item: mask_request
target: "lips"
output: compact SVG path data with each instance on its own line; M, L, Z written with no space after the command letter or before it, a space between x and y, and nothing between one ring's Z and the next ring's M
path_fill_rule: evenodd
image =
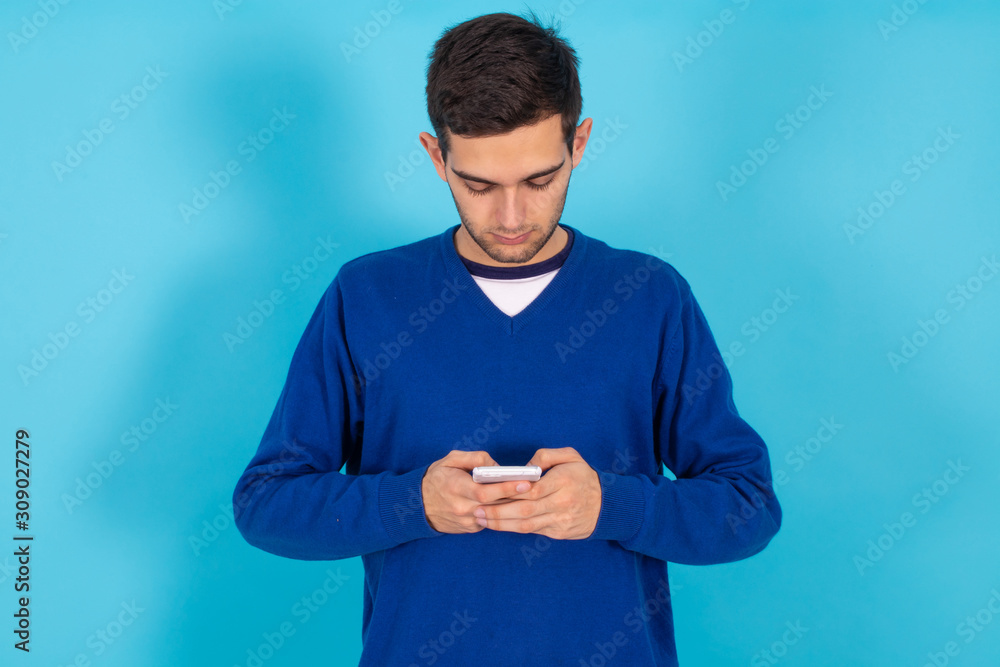
M513 243L520 242L526 239L530 232L529 232L520 236L514 237L506 237L501 235L493 234L504 242L509 243Z

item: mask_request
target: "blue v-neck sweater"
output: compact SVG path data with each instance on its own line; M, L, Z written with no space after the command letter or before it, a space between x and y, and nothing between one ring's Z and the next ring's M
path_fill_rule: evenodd
M538 296L512 318L496 307L475 283L453 244L457 227L410 244L361 256L344 263L318 304L291 359L287 379L257 451L238 482L233 497L236 524L248 543L276 555L307 560L362 558L365 573L361 665L519 665L677 665L667 563L711 564L735 561L760 553L780 528L781 510L774 494L766 444L734 406L731 381L705 317L684 278L670 264L646 253L614 248L573 228L573 244L557 274ZM424 516L421 483L428 466L454 449L487 451L500 465L525 465L538 448L573 447L599 475L602 497L596 528L586 539L558 540L539 534L486 529L464 535L437 532ZM352 664L332 651L329 665ZM677 478L664 476L661 463Z

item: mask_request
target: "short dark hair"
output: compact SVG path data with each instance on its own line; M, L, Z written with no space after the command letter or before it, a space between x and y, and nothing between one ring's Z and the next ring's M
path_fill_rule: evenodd
M563 133L571 156L576 127L583 107L578 72L579 60L573 48L556 34L555 27L543 27L532 11L530 20L507 13L493 13L477 17L448 28L436 42L430 54L426 90L428 113L445 162L449 146L448 133L465 137L479 137L504 134L522 126L532 125L556 114L561 114Z

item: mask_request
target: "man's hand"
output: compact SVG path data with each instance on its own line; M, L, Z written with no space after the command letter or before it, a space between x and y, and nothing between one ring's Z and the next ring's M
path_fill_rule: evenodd
M596 527L602 504L602 493L598 474L571 446L557 449L538 449L527 465L538 465L545 471L551 469L527 491L510 495L511 502L500 505L479 506L474 513L480 525L491 529L525 533L537 533L556 539L584 539L590 536Z
M424 475L421 486L425 515L430 526L440 532L457 534L480 532L483 528L476 521L473 511L483 505L502 504L511 502L508 498L518 493L517 486L522 483L530 489L531 482L513 481L482 484L472 481L471 471L474 467L498 465L486 451L452 450L443 458L431 464Z

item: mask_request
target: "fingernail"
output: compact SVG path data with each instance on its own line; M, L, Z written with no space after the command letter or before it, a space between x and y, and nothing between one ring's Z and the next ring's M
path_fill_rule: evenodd
M477 517L481 517L479 518L485 517L485 510L481 508L479 508L474 511L474 515Z
M480 518L476 520L479 525L484 527L488 524L487 523L486 519Z
M531 486L527 483L521 483L523 484L518 484L516 488L518 492L523 492L527 491L530 487Z

